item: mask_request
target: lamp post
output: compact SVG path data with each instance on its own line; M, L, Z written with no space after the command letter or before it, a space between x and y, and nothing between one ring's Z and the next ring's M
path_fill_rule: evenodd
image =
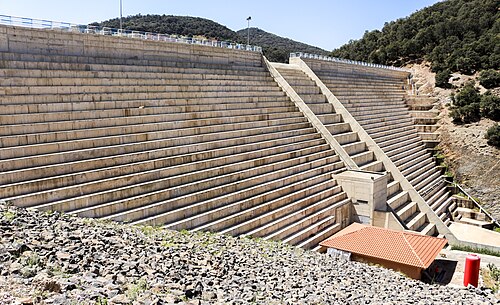
M122 15L122 0L120 0L120 30L124 29L123 28Z
M247 45L249 45L250 37L250 29L249 25L250 25L251 16L250 16L246 19L248 23L247 28Z

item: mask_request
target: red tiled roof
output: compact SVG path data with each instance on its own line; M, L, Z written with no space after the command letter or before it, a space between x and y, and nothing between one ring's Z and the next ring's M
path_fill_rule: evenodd
M320 243L320 245L370 257L378 258L403 264L413 266L424 268L428 268L442 249L447 243L447 239L433 237L404 231L398 231L365 225L357 223L354 223L344 229L328 239Z

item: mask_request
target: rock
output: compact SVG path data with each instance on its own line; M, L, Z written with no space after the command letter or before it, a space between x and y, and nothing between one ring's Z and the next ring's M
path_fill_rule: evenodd
M34 300L30 297L23 297L25 298L20 298L16 300L16 304L25 305L32 305L34 304Z
M113 304L127 304L131 303L130 299L128 299L128 297L123 294L119 294L114 297L110 299L110 303Z
M70 259L71 255L71 254L64 252L57 252L56 255L58 259L62 260L66 260Z

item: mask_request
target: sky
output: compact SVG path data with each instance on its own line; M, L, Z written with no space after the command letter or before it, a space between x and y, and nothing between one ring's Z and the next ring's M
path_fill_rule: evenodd
M294 1L248 0L244 1L234 0L122 0L123 9L123 16L142 14L159 14L204 17L224 25L233 30L238 30L247 27L247 17L251 16L250 26L260 28L268 32L319 47L330 51L353 39L360 39L366 30L381 29L386 22L405 17L418 10L438 2L439 0L339 0ZM57 0L0 0L0 15L6 15L83 24L111 19L120 16L120 0L89 0L79 1Z

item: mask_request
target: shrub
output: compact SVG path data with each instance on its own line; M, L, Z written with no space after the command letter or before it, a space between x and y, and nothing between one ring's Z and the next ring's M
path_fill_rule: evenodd
M452 111L450 112L450 116L452 117L455 122L469 123L479 121L481 117L480 107L480 103L474 103L460 107L452 107Z
M446 69L447 70L440 71L436 73L435 80L436 86L442 88L451 88L451 83L450 85L449 80L451 76L450 71Z
M487 142L488 144L496 147L500 147L500 125L496 124L495 124L486 131L485 137L488 141Z
M479 80L480 84L484 87L488 89L495 88L500 86L500 72L496 71L492 69L488 69L490 70L485 70L480 73Z
M459 122L468 123L472 122L477 121L481 118L481 109L480 105L481 97L477 89L475 88L473 83L467 83L464 87L458 94L451 96L453 102L453 106L451 108L450 117L452 117L455 122Z
M489 91L487 92L481 96L480 100L481 112L481 116L492 119L492 120L499 121L500 119L500 97L494 95L490 92Z
M474 87L474 83L473 82L469 82L461 89L459 93L452 97L453 103L455 106L462 107L471 104L480 102L480 95L478 89Z

